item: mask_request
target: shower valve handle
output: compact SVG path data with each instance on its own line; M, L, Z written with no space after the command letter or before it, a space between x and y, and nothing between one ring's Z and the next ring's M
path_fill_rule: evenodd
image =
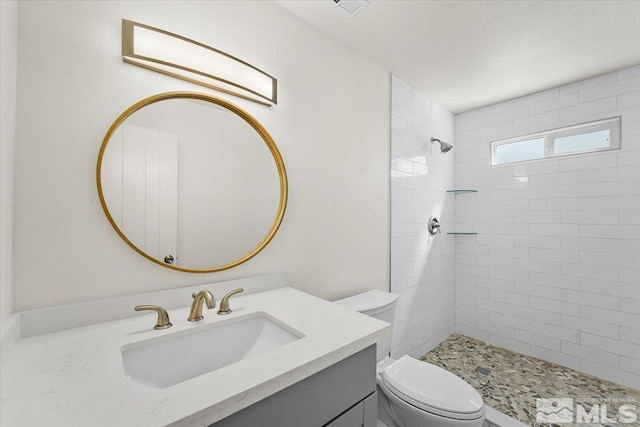
M437 218L435 217L430 217L427 225L428 231L430 235L434 235L438 233L441 233L440 226L440 225Z

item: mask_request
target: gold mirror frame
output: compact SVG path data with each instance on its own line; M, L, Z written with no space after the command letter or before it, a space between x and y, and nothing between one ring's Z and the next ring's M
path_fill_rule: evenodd
M96 178L98 194L102 208L109 222L117 233L131 248L144 257L164 267L179 271L195 273L210 273L230 269L247 261L256 255L273 239L281 224L286 208L288 192L288 186L286 172L282 157L274 141L264 127L252 116L244 110L226 100L205 94L193 92L168 92L155 95L144 99L131 106L116 119L107 132L101 145L97 161ZM264 141L272 155L277 168L280 185L280 196L278 210L270 230L260 243L246 255L236 260L218 267L200 269L186 268L167 264L149 255L134 244L116 224L108 209L103 193L101 173L103 156L111 137L118 127L132 114L146 106L157 102L170 99L193 99L212 103L222 107L238 115L256 131Z

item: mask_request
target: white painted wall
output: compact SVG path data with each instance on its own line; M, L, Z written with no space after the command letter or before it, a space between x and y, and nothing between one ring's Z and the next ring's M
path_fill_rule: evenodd
M456 186L478 188L478 194L457 195L456 215L457 227L477 231L479 236L458 237L456 249L457 330L470 336L636 388L640 388L640 66L627 69L472 111L456 116ZM618 115L622 117L622 150L548 159L490 167L490 141L527 134Z
M16 165L15 268L16 310L20 310L274 272L288 272L291 286L331 300L369 289L388 288L389 255L389 82L388 73L335 42L273 2L160 2L26 2L20 2ZM203 275L176 272L160 267L134 253L114 232L101 211L95 186L95 165L99 146L111 122L127 107L151 94L178 90L207 91L202 88L122 62L120 55L120 23L121 17L156 26L214 46L258 66L278 78L279 104L271 108L219 94L249 111L264 125L277 143L286 164L290 187L288 209L278 235L255 259L229 271Z
M407 353L417 358L434 348L455 330L455 237L445 233L454 230L455 218L455 200L453 195L449 195L445 192L455 186L455 150L442 155L439 145L430 143L430 138L434 137L454 144L454 116L449 112L396 77L392 76L391 207L391 291L400 295L396 311L392 348L392 356L397 358ZM427 221L430 216L436 216L442 225L442 233L430 238L427 230Z
M17 27L18 9L16 1L1 1L0 6L1 31L0 38L0 88L1 102L0 109L1 113L0 190L0 319L4 320L13 311L14 303L13 264L13 217L14 173L16 102L17 37L18 31Z

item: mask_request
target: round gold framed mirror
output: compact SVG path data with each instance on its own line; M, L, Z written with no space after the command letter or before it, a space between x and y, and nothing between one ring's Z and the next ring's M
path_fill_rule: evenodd
M179 271L204 273L225 270L246 262L260 252L272 239L280 226L285 212L288 190L285 166L276 144L262 125L246 111L223 99L200 93L184 92L168 92L143 99L123 112L110 127L103 140L98 157L96 175L99 198L107 219L121 238L139 254L160 265Z

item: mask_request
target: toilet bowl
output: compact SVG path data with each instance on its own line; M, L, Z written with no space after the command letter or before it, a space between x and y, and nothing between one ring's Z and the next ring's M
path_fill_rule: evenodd
M461 378L446 370L431 364L417 360L406 355L396 360L388 356L391 346L391 337L388 337L377 343L377 373L379 418L389 419L399 427L481 427L485 417L485 409L480 395L473 387ZM375 290L340 300L335 303L393 324L397 295L387 292Z

